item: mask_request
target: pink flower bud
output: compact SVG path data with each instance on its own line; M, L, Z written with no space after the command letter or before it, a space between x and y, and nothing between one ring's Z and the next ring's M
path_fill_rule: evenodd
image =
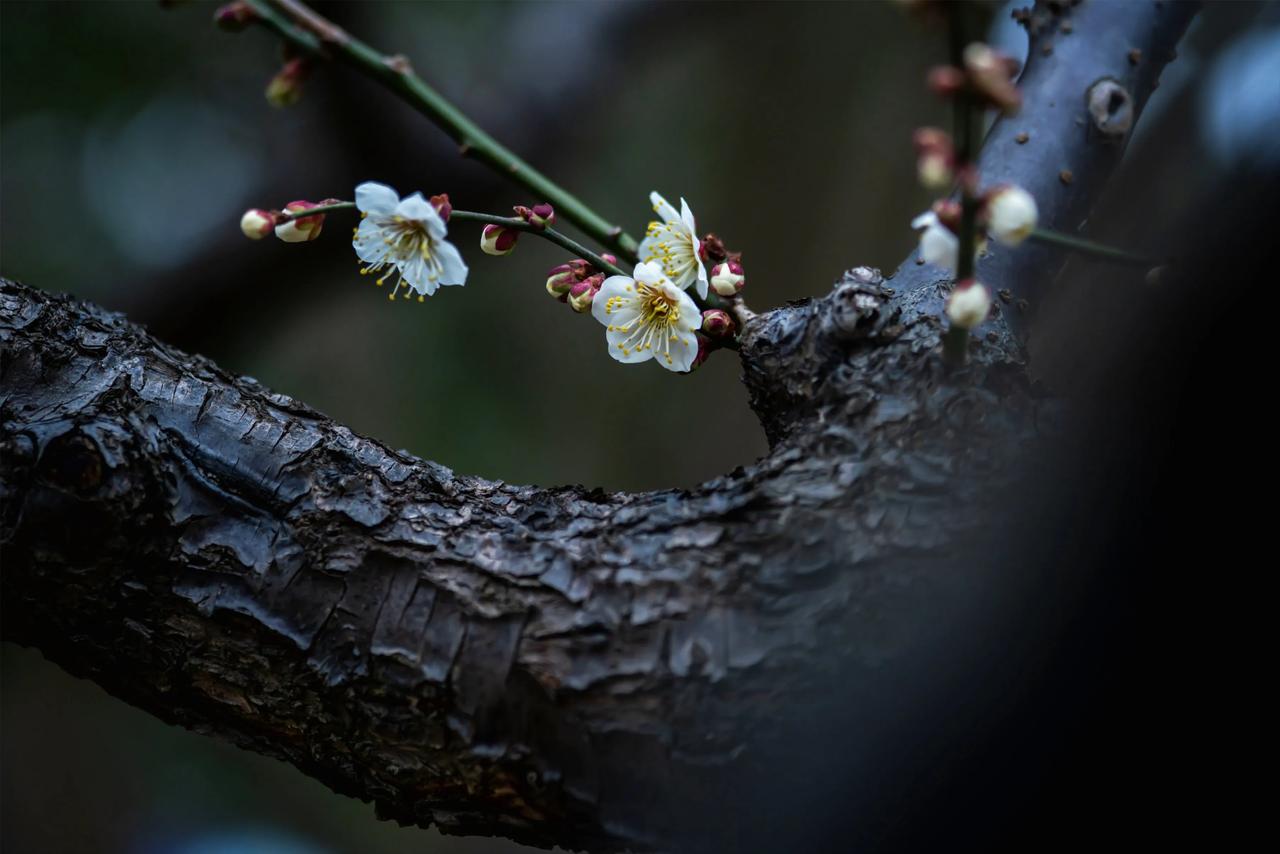
M432 195L429 200L443 221L448 222L451 215L452 209L448 194Z
M562 264L548 271L548 277L546 283L546 291L552 296L562 301L566 301L572 287L580 281L573 268L570 264Z
M709 264L718 264L726 259L729 254L722 240L712 233L707 233L699 242L698 252L700 259Z
M257 13L246 3L240 0L218 7L214 14L214 22L220 28L229 32L238 32L243 30L258 17Z
M596 274L574 285L569 292L567 300L571 308L577 313L586 313L590 311L593 300L605 278L602 274Z
M312 216L305 216L279 223L275 228L275 233L278 238L286 242L304 242L316 239L321 232L324 220L324 214ZM290 214L296 214L318 206L317 204L306 200L299 200L288 203L284 208L284 212Z
M698 344L698 350L691 364L689 371L692 372L702 365L709 357L712 352L716 349L705 335L699 333L695 333Z
M723 297L731 297L738 293L745 286L745 275L742 265L736 260L730 260L721 263L714 268L710 283L711 288L719 295Z
M600 257L608 263L616 266L618 264L618 260L616 256L612 254L606 253L602 253Z
M282 68L269 83L265 91L267 101L277 107L285 107L297 102L301 97L303 85L311 70L311 62L305 58L299 57L287 61Z
M981 43L974 42L965 48L963 58L971 90L1008 115L1016 114L1021 106L1021 94L1012 81L1013 75L1017 73L1017 61Z
M555 223L555 212L553 206L547 203L543 203L534 206L528 221L533 225L539 228L546 228Z
M940 129L928 127L916 129L913 138L913 142L917 155L918 175L922 185L930 189L940 190L948 187L954 178L955 152L950 136Z
M724 338L732 335L734 328L733 320L727 312L719 309L712 309L702 312L702 331L708 336L715 338Z
M949 199L942 199L937 201L932 205L931 210L936 216L940 224L945 227L954 234L958 234L963 213L962 205L957 201Z
M513 210L519 217L540 230L544 229L554 223L555 219L554 209L550 204L542 203L531 208L521 205L514 206Z
M503 256L511 253L514 249L519 236L519 232L501 225L493 224L486 224L483 229L480 244L482 250L487 254L495 256Z
M240 222L241 229L245 236L254 240L262 239L272 233L276 223L276 215L270 211L259 209L249 209L243 215Z
M927 82L927 88L933 93L942 97L953 97L964 89L966 81L965 73L960 69L953 66L935 66L928 71Z

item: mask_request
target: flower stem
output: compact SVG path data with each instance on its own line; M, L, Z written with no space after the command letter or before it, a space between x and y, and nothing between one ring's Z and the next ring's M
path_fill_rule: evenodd
M507 217L454 209L450 215L450 221L466 221L500 225L515 230L531 233L544 238L560 246L599 269L612 275L627 275L623 270L562 233L549 227L541 229L518 217ZM277 222L284 222L337 211L354 210L356 206L354 202L342 201L293 212L283 211L277 213Z
M302 218L338 211L355 209L355 202L337 202L329 204L316 206L297 211L276 211L276 223L283 223Z
M623 270L555 229L548 227L541 229L518 217L505 217L482 213L454 209L451 213L450 220L469 221L487 224L496 224L515 230L534 234L544 238L558 245L591 264L598 269L611 275L627 275Z
M1149 267L1155 266L1156 262L1146 257L1084 239L1045 229L1036 229L1029 235L1028 240L1038 243L1059 246L1086 255L1118 263Z
M334 56L385 85L422 113L459 144L462 155L472 156L524 187L538 197L534 201L545 201L553 205L559 215L596 241L632 261L636 261L637 243L618 226L611 224L579 199L529 165L484 131L413 72L406 58L385 55L355 38L298 0L244 0L257 13L259 22L271 29L287 43L307 54L323 59Z

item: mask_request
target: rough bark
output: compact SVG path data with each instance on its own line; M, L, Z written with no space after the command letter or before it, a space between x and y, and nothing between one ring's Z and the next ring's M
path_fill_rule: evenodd
M909 262L888 284L866 267L848 272L828 296L763 314L747 330L742 351L745 384L772 446L763 461L692 489L621 495L576 487L538 489L463 476L360 437L296 401L162 344L115 313L5 281L0 292L0 524L3 638L38 647L51 659L162 718L286 760L340 792L375 801L382 815L460 833L499 834L534 844L598 850L720 844L736 831L706 819L727 816L718 788L778 755L781 726L829 699L831 684L890 664L962 601L956 594L981 574L957 572L957 561L1019 471L1020 451L1041 438L1046 408L1030 391L1020 351L998 316L963 370L947 373L939 360L941 276ZM1125 3L1075 8L1077 41L1092 27L1126 26L1157 68L1182 28L1150 24L1191 12L1173 4ZM1028 121L1048 102L1085 109L1078 81L1111 73L1082 51L1070 76L1051 73L1067 51L1033 52L1027 71ZM983 167L1032 187L1061 168L1031 147L991 146ZM1092 194L1116 159L1110 144L1083 128L1066 146ZM1009 254L992 285L1017 290L1041 258ZM1074 191L1041 201L1051 222L1085 202Z

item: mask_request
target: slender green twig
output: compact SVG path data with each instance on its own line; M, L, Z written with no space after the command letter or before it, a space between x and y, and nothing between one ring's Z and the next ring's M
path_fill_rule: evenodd
M625 271L555 229L547 227L541 229L518 217L507 217L475 212L463 211L455 209L450 215L450 220L471 221L486 224L496 224L515 230L534 234L549 240L590 263L599 270L614 275L628 275Z
M413 72L406 58L385 55L357 39L297 0L244 0L258 14L258 20L295 49L318 59L334 56L390 88L422 113L459 144L462 154L473 156L532 192L538 202L545 201L553 205L559 215L593 239L631 261L636 261L637 244L634 239L603 218L582 201L526 163L484 131Z
M276 216L277 224L337 211L355 209L355 202L337 202L329 204L316 206L297 211L279 211Z
M450 221L468 221L486 224L496 224L515 230L535 234L560 246L604 272L614 275L627 275L622 269L560 232L549 227L540 228L518 217L507 217L454 209L450 215ZM338 211L355 210L355 202L341 201L294 212L282 211L277 216L277 223Z
M1036 229L1027 237L1030 241L1043 244L1059 246L1072 251L1109 261L1137 266L1154 267L1158 263L1149 258L1123 250L1058 232L1042 229Z

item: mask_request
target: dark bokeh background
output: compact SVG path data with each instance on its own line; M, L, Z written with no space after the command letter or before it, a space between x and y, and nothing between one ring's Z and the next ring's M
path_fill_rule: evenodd
M738 383L735 357L721 353L693 377L675 377L651 365L624 368L607 359L600 327L545 296L544 271L563 257L529 237L506 259L482 256L473 229L460 223L453 231L473 270L466 289L445 289L425 304L391 304L359 274L341 216L313 244L249 243L236 228L240 210L299 198L348 197L359 180L380 179L404 191L449 192L458 207L498 211L535 200L458 155L445 136L376 86L344 68L321 68L293 109L273 110L260 95L278 60L277 46L262 30L229 36L208 23L214 6L200 3L0 3L0 272L38 287L73 293L126 312L167 340L299 398L366 434L469 473L522 482L579 482L621 489L690 485L753 459L766 447ZM700 222L745 252L751 303L761 308L824 291L842 269L863 263L891 270L913 244L907 221L931 200L914 182L909 137L914 126L946 123L944 109L922 92L924 70L946 53L943 34L916 26L889 3L660 4L639 2L326 4L319 8L376 46L406 54L424 77L518 152L637 234L648 217L647 192L687 197ZM0 850L115 852L500 850L493 840L456 840L375 821L371 807L332 794L287 766L163 725L62 673L32 652L4 645L0 662ZM1280 19L1273 5L1212 3L1164 78L1098 224L1100 235L1132 246L1150 238L1155 216L1174 221L1241 166L1280 163ZM1068 387L1080 325L1059 321L1040 336L1045 371ZM1088 322L1087 302L1066 298L1058 316ZM1021 50L1001 11L997 38Z

